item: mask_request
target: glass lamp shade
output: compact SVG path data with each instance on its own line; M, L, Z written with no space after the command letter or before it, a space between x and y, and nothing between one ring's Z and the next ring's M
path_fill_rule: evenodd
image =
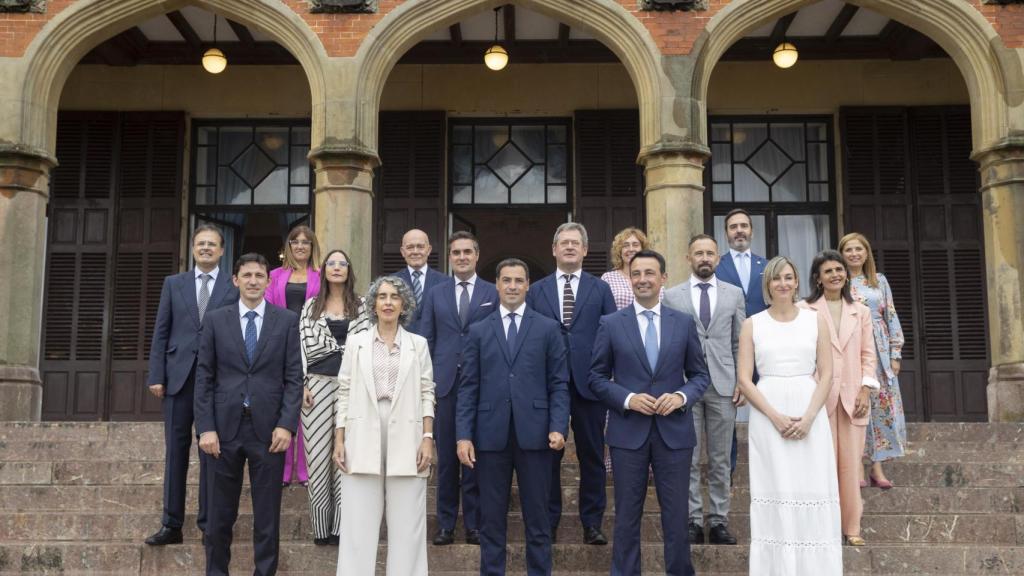
M202 58L202 65L205 70L212 74L218 74L224 71L227 66L227 61L226 57L222 51L216 48L211 48L205 52Z
M775 65L784 69L792 67L798 61L798 52L796 47L792 44L788 42L783 42L776 47L772 56Z
M509 61L509 56L507 51L501 46L496 44L491 47L485 52L484 59L485 64L490 70L498 71L504 69L507 65Z

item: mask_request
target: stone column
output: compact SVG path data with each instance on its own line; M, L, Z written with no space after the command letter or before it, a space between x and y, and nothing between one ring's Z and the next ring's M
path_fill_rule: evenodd
M980 165L988 299L989 339L992 365L987 389L989 421L1024 422L1024 303L1024 193L1024 143L1014 143L978 154L975 158Z
M658 150L642 154L640 161L645 168L646 185L645 194L648 238L653 248L663 254L667 260L668 284L674 285L686 280L691 273L686 259L688 242L691 236L704 231L704 203L703 164L708 155L707 151L696 148L689 149Z
M342 147L321 147L311 151L310 158L314 161L316 177L315 190L315 229L323 252L338 248L343 249L349 255L358 280L356 291L361 294L368 286L371 279L374 228L373 217L373 186L374 170L379 164L379 159L372 151Z
M39 373L39 354L41 335L46 235L45 210L49 192L49 173L57 161L45 152L7 143L0 143L0 271L0 353L0 421L39 421L41 412L42 390Z

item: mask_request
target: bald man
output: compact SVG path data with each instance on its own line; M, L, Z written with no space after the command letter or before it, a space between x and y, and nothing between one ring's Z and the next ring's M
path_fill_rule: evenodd
M422 305L425 296L432 288L453 281L449 277L429 267L427 262L432 249L428 236L425 232L419 229L411 229L404 234L400 251L406 263L406 267L394 273L411 287L416 296L417 306L409 325L405 327L408 331L421 335L420 324Z

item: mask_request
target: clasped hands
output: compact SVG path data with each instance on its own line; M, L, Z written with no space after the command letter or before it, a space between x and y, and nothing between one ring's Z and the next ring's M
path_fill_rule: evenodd
M630 397L629 404L629 409L648 416L657 414L664 416L668 415L684 406L684 399L680 394L674 393L665 393L657 398L645 393L637 393Z
M471 440L459 440L457 443L457 454L461 463L469 468L473 468L476 461L475 452L475 448ZM553 450L562 450L565 445L565 438L560 432L551 432L548 434L549 448Z
M800 440L806 438L813 423L813 418L796 417L777 414L771 418L774 426L783 438L793 440Z
M282 427L275 427L272 434L272 439L269 451L271 453L277 453L286 451L292 439L292 433L288 430ZM201 434L199 441L199 448L205 453L215 458L219 458L220 454L219 435L214 431L209 431Z

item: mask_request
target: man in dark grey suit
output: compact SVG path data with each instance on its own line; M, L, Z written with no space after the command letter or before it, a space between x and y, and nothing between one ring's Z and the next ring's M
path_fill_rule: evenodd
M192 253L196 268L166 277L163 286L151 346L147 384L151 393L162 399L164 423L165 463L162 528L145 540L146 544L156 546L181 543L185 512L186 482L192 442L194 415L193 411L195 370L202 324L206 313L238 301L238 290L232 286L230 276L218 269L224 243L221 231L212 225L206 224L198 226L192 237ZM206 527L206 506L203 489L206 484L206 456L200 450L199 502L197 524L202 532Z
M703 496L700 487L700 445L702 437L707 448L709 495L707 540L712 544L737 544L727 527L730 495L730 455L735 425L736 407L743 403L736 382L736 360L741 327L745 317L745 299L742 289L716 278L715 271L719 259L717 242L710 236L701 233L691 239L687 256L692 272L689 280L666 291L663 304L693 316L711 378L712 385L700 399L691 405L697 439L697 449L692 460L689 484L689 537L692 544L704 544Z
M258 254L244 254L235 264L233 282L240 291L239 304L209 312L202 334L196 380L195 413L201 448L211 458L211 477L207 492L209 512L206 539L206 575L227 575L231 556L230 550L242 487L244 466L248 461L253 509L254 574L259 576L276 574L278 564L280 511L284 454L298 426L303 380L299 342L298 314L269 304L263 298L270 277L266 258Z

